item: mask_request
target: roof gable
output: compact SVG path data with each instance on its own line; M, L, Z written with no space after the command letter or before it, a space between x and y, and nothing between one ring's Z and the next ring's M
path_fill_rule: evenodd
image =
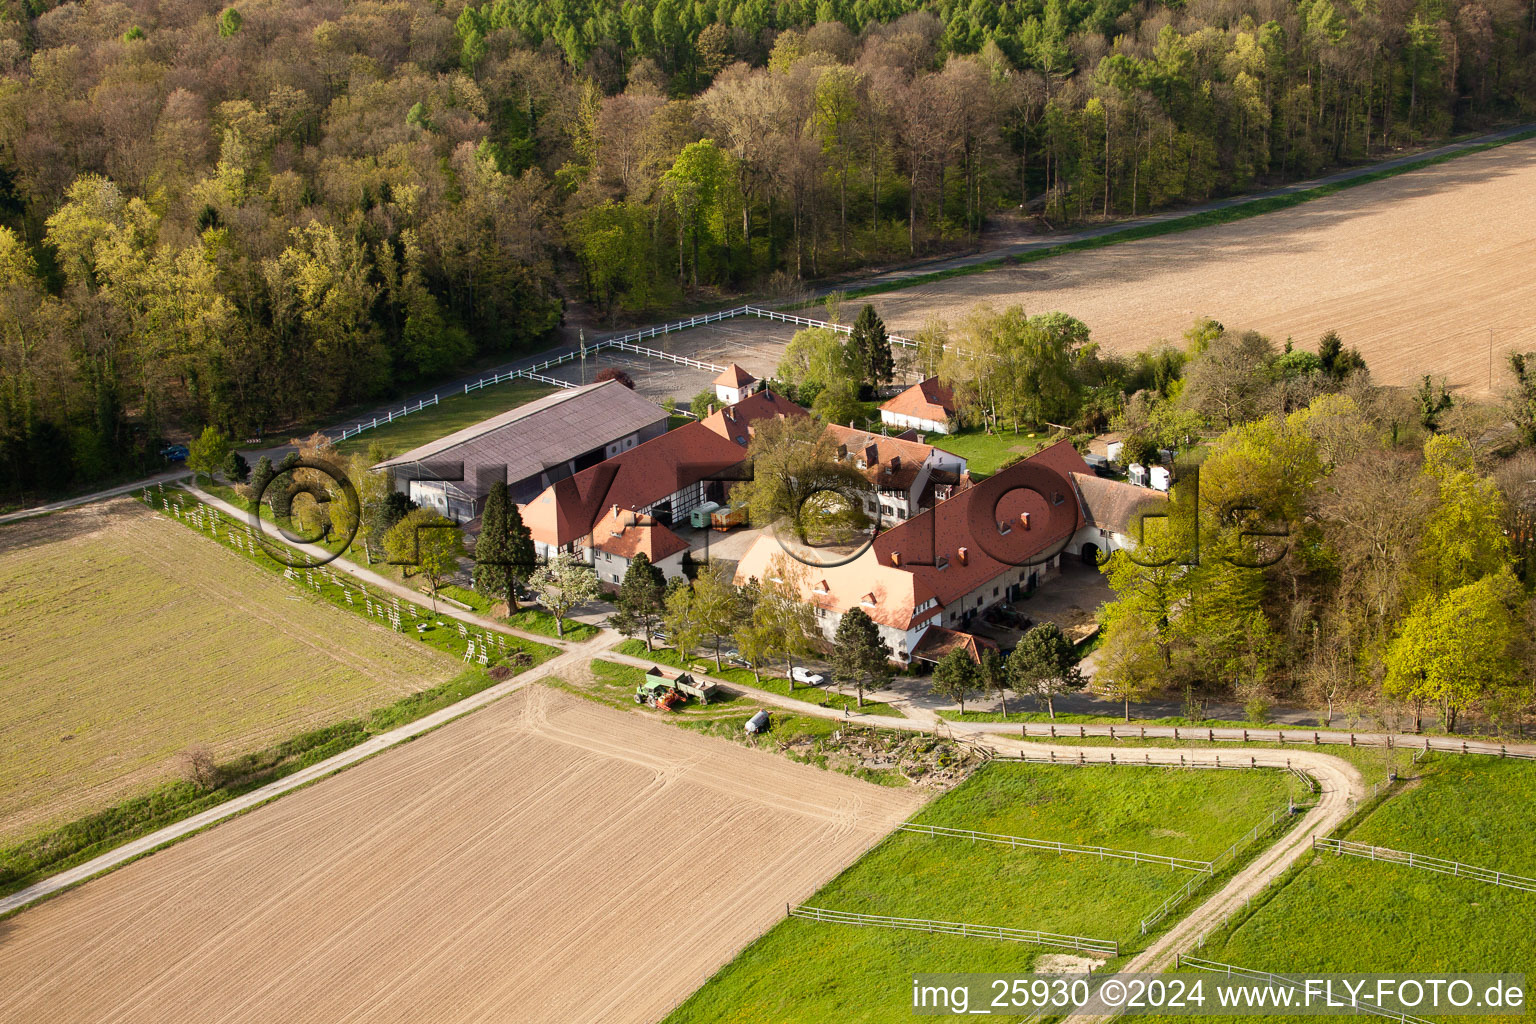
M922 419L944 420L954 416L954 399L952 389L944 385L935 377L930 377L908 388L880 406L881 411Z

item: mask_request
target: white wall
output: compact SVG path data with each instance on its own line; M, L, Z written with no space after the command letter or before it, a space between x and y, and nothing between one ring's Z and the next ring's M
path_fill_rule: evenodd
M917 418L882 410L881 417L883 423L903 429L911 428L926 432L946 434L951 432L948 421L936 421Z

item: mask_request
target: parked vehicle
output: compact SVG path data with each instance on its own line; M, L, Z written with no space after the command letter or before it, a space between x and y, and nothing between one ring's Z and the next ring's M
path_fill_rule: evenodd
M804 667L796 667L791 670L791 677L794 681L811 685L820 685L825 681L825 677L821 674Z
M168 445L160 449L159 454L168 461L173 462L181 462L186 460L190 454L189 449L186 445L174 444L176 445Z

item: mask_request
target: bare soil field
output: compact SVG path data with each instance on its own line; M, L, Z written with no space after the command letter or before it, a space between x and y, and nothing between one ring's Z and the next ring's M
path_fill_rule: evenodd
M777 370L783 351L795 332L793 325L752 317L741 317L702 327L698 327L646 340L644 346L721 366L735 362L760 378L770 376ZM712 382L717 374L636 354L605 350L586 362L585 370L578 361L548 371L549 375L574 382L590 382L599 371L612 366L622 369L634 379L637 392L656 402L671 396L683 404ZM803 314L820 319L825 311L816 308Z
M917 808L917 793L878 787L533 685L439 731L0 922L0 1021L315 1022L398 1021L643 1022L656 1020L758 934Z
M1495 393L1507 387L1506 353L1536 349L1536 165L1536 140L1526 140L1357 187L1253 219L1090 250L892 292L871 298L892 331L912 333L936 316L955 324L979 302L1001 307L1020 303L1032 314L1061 309L1085 321L1098 343L1113 351L1136 351L1161 338L1178 340L1195 318L1210 315L1232 329L1255 329L1282 344L1288 336L1309 350L1329 328L1360 349L1379 384L1411 384L1424 374L1445 375L1453 386L1487 391L1491 327Z
M177 771L180 752L203 743L221 760L351 716L453 677L456 662L395 633L313 599L197 534L125 497L0 527L0 731L6 746L0 761L0 842L13 842L143 791Z

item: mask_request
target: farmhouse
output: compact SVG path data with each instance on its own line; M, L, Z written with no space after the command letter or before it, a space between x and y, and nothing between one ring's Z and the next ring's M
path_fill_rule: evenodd
M690 548L687 542L649 515L625 510L614 504L583 541L577 542L580 555L594 567L604 588L616 589L622 581L631 561L640 553L644 553L652 564L658 567L667 579L683 578L683 554Z
M935 377L930 377L908 388L886 402L880 408L882 422L893 427L943 434L952 433L955 411L953 392Z
M872 433L830 424L827 429L841 456L862 471L875 493L866 499L866 511L886 523L905 520L920 511L948 498L960 488L969 484L966 459L912 439Z
M636 447L667 432L667 413L615 380L561 391L483 421L373 466L375 472L392 472L397 490L461 523L478 515L493 481L504 478L514 501L526 502L554 483Z
M728 488L730 477L744 461L754 423L772 417L804 414L806 410L766 389L752 394L740 402L653 438L545 488L521 509L539 554L548 557L562 551L580 554L593 549L599 524L614 517L614 509L647 517L644 521L667 528L683 521L694 508L709 500L719 500Z
M805 566L802 597L813 606L825 637L832 639L844 613L858 606L873 619L898 660L903 662L971 641L940 634L924 646L925 635L936 627L960 634L991 605L1014 601L1060 570L1062 557L1096 557L1099 552L1132 546L1136 514L1146 503L1164 500L1158 493L1094 476L1069 442L1058 442L879 534L858 557L842 565ZM772 578L783 550L775 536L763 535L738 563L735 581L739 585L752 578Z

